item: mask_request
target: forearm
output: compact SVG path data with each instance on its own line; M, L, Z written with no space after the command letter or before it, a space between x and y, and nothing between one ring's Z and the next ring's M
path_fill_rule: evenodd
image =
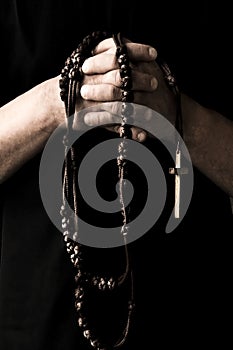
M59 91L58 76L42 83L3 106L0 110L0 183L6 179L22 166L26 162L43 149L43 147L53 131L65 118L64 106L59 97Z
M184 140L188 148L193 164L204 174L227 193L231 196L233 196L233 122L216 112L203 107L185 95L182 95L182 105L184 120Z

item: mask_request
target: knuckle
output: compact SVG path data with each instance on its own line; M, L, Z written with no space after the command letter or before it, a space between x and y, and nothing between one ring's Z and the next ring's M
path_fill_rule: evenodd
M152 112L152 110L148 108L145 110L144 117L144 118L146 122L150 122L152 119L152 115L153 117Z
M113 100L118 100L120 95L120 93L119 88L118 88L115 86L111 85L110 90L110 98Z
M120 131L120 127L122 126L118 125L114 125L116 126L113 126L113 130L117 133L121 132Z
M158 80L154 77L153 76L150 80L150 89L153 91L157 89L158 85Z
M122 103L120 102L114 102L112 103L111 104L111 111L117 118L119 122L119 118L121 114L122 107Z
M114 71L114 85L118 86L118 88L121 84L120 70L118 69Z
M100 113L96 113L96 117L95 115L97 125L100 125L101 123L101 114Z

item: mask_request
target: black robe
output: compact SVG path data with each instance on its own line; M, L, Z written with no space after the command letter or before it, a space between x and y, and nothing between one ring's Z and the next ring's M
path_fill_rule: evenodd
M153 45L171 66L176 75L181 89L202 104L232 118L231 98L227 83L232 74L229 44L231 40L227 8L220 4L220 8L207 1L188 3L184 5L166 1L159 3L151 1L136 2L124 1L76 1L72 0L10 1L5 0L0 3L1 31L1 73L0 96L2 105L41 82L59 74L67 57L77 46L84 36L95 30L121 30L130 40ZM152 229L130 245L135 282L135 300L136 306L131 329L125 349L181 347L221 345L230 338L231 333L228 324L230 316L231 288L231 261L230 240L232 232L232 215L229 197L194 167L194 189L191 202L184 219L173 233L166 235L164 229L171 204ZM77 318L74 307L74 282L73 269L65 249L61 234L52 223L44 209L39 190L40 153L0 186L0 258L0 345L2 350L57 349L88 349L87 342L83 338L77 325ZM101 298L99 309L94 295L90 303L98 315L94 317L102 332L110 338L120 333L125 314L124 301L115 295L114 300ZM111 267L111 255L119 258L118 250L113 249L109 254L103 251L103 258ZM170 166L160 150L157 155L166 170ZM108 138L109 134L103 130L96 134L96 140ZM144 144L156 152L156 144L149 140ZM143 187L138 179L139 198L143 198ZM95 254L100 254L92 249L90 261L95 264ZM173 187L173 179L168 177L169 186Z

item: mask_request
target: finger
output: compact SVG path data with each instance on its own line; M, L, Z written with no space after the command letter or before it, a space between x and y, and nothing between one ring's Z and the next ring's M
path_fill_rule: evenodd
M120 134L121 122L121 117L118 116L113 114L106 111L101 111L97 112L90 112L86 113L84 117L84 121L86 125L92 127L105 126L106 129L117 133ZM141 128L135 127L133 126L131 129L132 135L132 139L136 141L142 142L146 140L147 135L146 131Z
M122 97L122 90L114 85L108 84L97 84L95 85L83 85L80 90L80 94L83 99L86 100L94 101L98 102L121 101ZM134 95L134 101L136 104L138 99L140 102L140 96L136 93ZM146 94L142 92L141 94Z
M144 142L146 140L147 136L147 132L144 130L140 128L136 127L132 127L131 129L132 135L132 139L140 142Z
M115 54L114 53L110 53L106 54L107 53L101 53L101 54L87 58L82 66L82 69L83 73L88 74L94 74L105 73L111 70L119 68L116 58Z
M111 126L111 128L118 127L121 122L121 117L117 115L115 115L109 112L105 111L93 111L86 113L84 117L84 122L87 126L91 126L91 127L108 125L113 124L117 124L117 126Z
M114 101L116 102L105 102L98 105L95 105L89 108L88 111L84 111L84 115L83 119L85 124L90 126L94 126L106 124L118 124L119 127L122 120L122 102ZM154 129L155 125L154 118L155 111L142 105L140 105L135 103L131 104L130 102L129 106L130 110L132 111L130 117L130 123L137 132L134 136L134 140L139 133L139 130L145 132L145 125L148 131L150 130L149 123L151 123ZM143 140L143 133L141 136Z
M132 134L132 140L140 142L144 142L148 136L147 132L144 130L140 128L135 127L131 127L130 129ZM121 126L119 125L115 126L105 126L105 130L106 129L110 131L118 133L120 136L120 130Z
M122 99L122 89L110 84L98 84L96 85L83 85L80 90L80 94L83 99L86 100L94 101L99 102L104 102L121 101ZM147 96L152 94L152 92L146 92L140 91L142 92L133 92L133 102L137 104L141 104L143 100L143 105L148 105L148 102L151 98L151 96Z
M110 38L106 39L102 41L97 45L93 51L93 53L94 55L99 54L108 50L112 48L116 49L115 43L113 39L114 38ZM128 39L124 38L124 42L131 42Z
M150 136L159 138L160 140L165 139L174 142L174 128L167 118L166 118L154 109L147 107L147 105L143 105L138 103L126 103L126 110L128 106L128 109L132 112L128 116L130 119L130 124L134 127L142 130L146 132L146 137ZM92 111L97 110L100 108L103 110L108 111L121 118L122 118L122 102L104 102L106 103L99 104L99 106L95 105L91 107ZM137 101L137 96L140 94L135 94L135 98ZM145 95L145 93L142 94Z
M150 108L147 107L143 105L135 103L126 103L126 107L128 107L132 111L130 116L131 120L131 125L133 125L140 128L145 129L144 126L148 126L151 121L154 126L154 124L153 120L156 118L154 116L156 112ZM107 112L113 115L119 119L115 119L115 122L121 121L122 115L122 102L116 101L112 101L114 102L106 102L91 106L89 109L92 112Z
M93 74L104 73L110 70L119 68L115 53L115 47L108 50L110 51L103 52L94 56L87 58L83 64L82 69L85 74ZM148 62L153 61L157 57L157 53L155 49L151 46L134 43L127 43L127 45L129 60L133 62L144 61Z
M122 81L119 69L115 69L104 74L97 74L88 76L86 75L84 76L83 85L91 85L110 84L114 85L117 87L121 87ZM147 74L134 70L132 70L132 90L147 91L153 91L157 88L158 84L158 82L156 78L149 74Z
M80 90L80 94L83 99L86 100L90 100L98 102L110 101L114 101L121 100L121 89L113 85L109 84L99 84L95 85L83 85Z
M126 45L130 61L144 61L149 62L155 60L157 56L157 52L155 48L149 45L134 43L130 42L126 44Z
M99 102L104 102L121 101L122 99L122 89L110 84L98 84L96 85L83 85L80 90L80 94L83 99L86 100L94 101ZM153 92L145 92L141 91L137 92L138 91L132 91L133 95L133 102L136 104L141 104L149 106L152 101L150 100L154 99L153 95Z
M142 44L138 43L134 43L124 38L125 45L126 45L129 57L130 60L137 61L148 61L155 60L157 56L157 52L156 49L149 45ZM112 38L111 38L103 40L99 43L93 51L94 54L97 55L107 51L110 50L111 53L114 48L114 52L116 51L116 47L114 42Z

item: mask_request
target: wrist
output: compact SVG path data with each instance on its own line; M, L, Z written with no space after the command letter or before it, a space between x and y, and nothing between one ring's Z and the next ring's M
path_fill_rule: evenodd
M181 96L181 104L183 119L183 138L185 143L188 148L190 153L193 154L200 146L204 136L203 134L205 129L204 125L206 122L205 118L200 118L203 114L203 107L195 101L186 95L182 93Z
M60 93L59 82L60 77L56 75L56 77L50 79L46 81L41 84L42 97L42 101L44 108L44 113L46 120L45 124L44 122L45 127L45 131L49 133L53 132L53 130L65 121L65 107L60 97Z

